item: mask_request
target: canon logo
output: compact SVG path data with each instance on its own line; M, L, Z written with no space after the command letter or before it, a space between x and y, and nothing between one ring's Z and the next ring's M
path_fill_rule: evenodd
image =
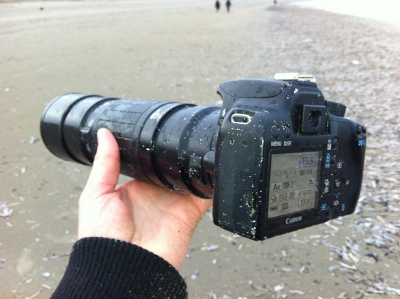
M296 222L302 221L302 216L298 216L300 217L288 218L286 220L286 224L290 224Z

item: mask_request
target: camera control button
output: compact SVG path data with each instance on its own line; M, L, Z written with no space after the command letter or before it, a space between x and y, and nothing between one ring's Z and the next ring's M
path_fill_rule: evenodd
M323 195L328 195L330 192L330 183L329 179L325 179L324 182L325 187L324 188Z
M338 156L334 155L331 157L330 164L334 166L335 164L336 166L337 161L337 157Z
M286 139L290 137L291 133L291 131L290 127L286 126L283 126L283 135Z
M342 184L341 180L338 178L334 181L334 188L336 189L340 189L340 188Z
M338 145L338 139L336 138L335 137L332 141L331 146L332 144L332 149L336 149Z
M342 189L340 190L345 191L346 191L347 188L350 182L346 175L342 178Z
M277 139L279 136L280 135L280 131L278 127L274 125L271 129L271 134L274 139Z
M367 131L366 127L364 125L362 128L362 132L365 134Z
M357 133L358 135L362 133L362 128L359 124L357 127Z
M341 206L339 204L335 206L334 209L335 216L339 216L341 210Z
M329 218L330 218L331 214L331 207L325 204L323 204L322 207L322 211L324 211L325 216Z

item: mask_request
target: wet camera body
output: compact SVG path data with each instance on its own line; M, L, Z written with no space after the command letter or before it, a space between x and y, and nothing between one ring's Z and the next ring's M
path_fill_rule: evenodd
M363 125L344 117L346 107L338 103L326 101L312 77L300 78L291 74L277 74L278 80L247 80L231 81L221 84L219 92L223 99L216 150L213 218L216 225L251 239L261 240L318 224L335 218L353 213L356 207L361 188L366 144L366 130Z
M215 224L227 230L254 240L262 240L324 222L337 217L353 213L360 193L366 144L366 130L363 125L344 117L346 107L341 104L325 100L313 77L294 74L277 74L274 79L242 79L222 83L218 91L223 100L223 107L163 102L109 98L94 95L68 94L54 99L47 107L42 116L41 133L44 143L51 152L62 159L88 165L92 164L97 148L97 131L101 128L108 128L114 135L119 145L121 161L121 173L142 181L205 198L213 198L213 216Z

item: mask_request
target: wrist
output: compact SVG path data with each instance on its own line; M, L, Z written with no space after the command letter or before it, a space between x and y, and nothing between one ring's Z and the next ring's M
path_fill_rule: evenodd
M91 292L101 293L103 297L132 298L148 298L149 291L154 298L162 298L166 288L178 296L173 298L185 298L187 295L185 283L176 269L166 261L160 257L138 246L123 241L105 238L84 238L75 243L66 272L59 287L52 298L86 298L90 297ZM129 282L141 282L136 284Z

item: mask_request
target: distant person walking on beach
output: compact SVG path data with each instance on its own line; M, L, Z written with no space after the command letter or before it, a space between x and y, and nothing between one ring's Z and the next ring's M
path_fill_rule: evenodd
M227 13L228 12L229 14L231 4L232 3L228 0L226 2Z
M218 13L219 12L220 6L220 2L218 0L215 2L215 6Z

